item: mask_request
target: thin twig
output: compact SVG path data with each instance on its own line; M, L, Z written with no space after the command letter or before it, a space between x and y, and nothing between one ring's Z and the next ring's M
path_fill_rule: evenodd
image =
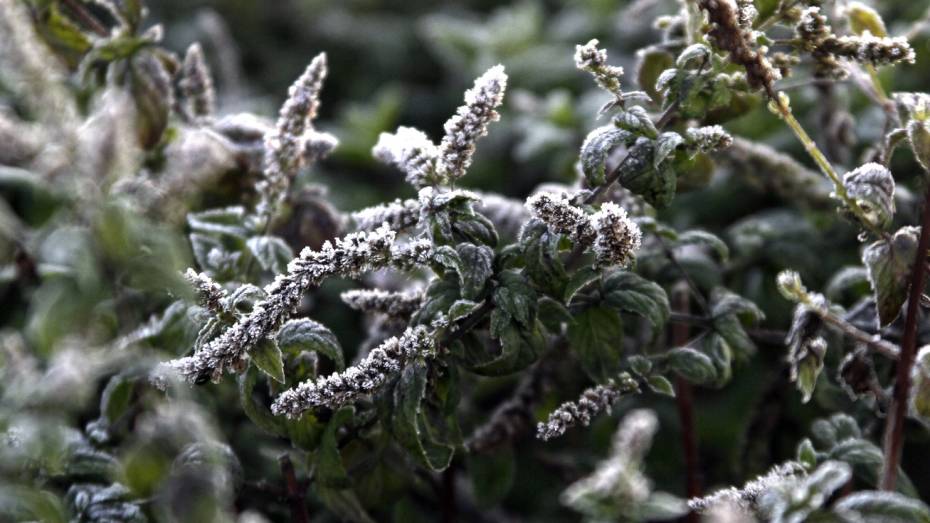
M903 429L908 407L911 382L910 378L916 352L918 319L920 300L926 281L925 265L927 252L930 245L930 187L926 188L921 221L921 230L918 242L917 253L911 274L904 329L892 402L885 428L884 441L884 460L880 488L884 490L894 490L897 482L898 465L900 461L903 442Z
M309 523L310 519L305 500L305 494L303 489L297 479L294 467L289 455L286 452L279 457L279 463L281 471L285 481L285 491L287 500L290 506L291 516L291 521L297 523Z
M698 456L697 437L695 427L692 384L678 376L675 383L676 392L675 396L681 428L681 435L686 467L686 491L689 498L696 498L701 496L701 486ZM690 299L688 295L688 287L679 284L673 291L672 296L675 310L685 314L690 313ZM687 344L690 333L689 325L685 323L672 324L672 343L676 346L683 346ZM700 517L697 513L692 511L684 519L689 523L698 523Z
M68 8L76 17L80 19L81 23L89 28L99 36L106 37L108 33L107 29L81 4L76 0L63 0L64 4L66 4Z

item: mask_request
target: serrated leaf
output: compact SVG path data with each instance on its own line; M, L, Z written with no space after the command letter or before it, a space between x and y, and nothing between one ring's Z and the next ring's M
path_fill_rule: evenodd
M880 327L885 327L896 319L907 297L911 271L917 252L917 239L920 229L916 227L903 227L896 232L891 241L881 240L874 242L863 251L862 259L868 271L870 283L876 300Z
M447 316L449 321L454 322L467 316L482 305L481 304L470 300L457 300L449 309Z
M592 380L602 383L614 376L619 371L623 334L621 318L615 310L605 307L598 306L589 308L575 316L575 322L568 327L567 336L571 349L578 357L582 367Z
M667 362L670 369L674 371L688 381L699 385L711 383L716 379L716 370L713 362L710 357L703 353L688 347L680 347L668 351L667 356Z
M654 140L658 137L659 133L645 109L641 106L633 106L615 116L613 122L616 127L623 129L637 135L641 135Z
M806 438L799 444L797 451L797 461L803 464L807 470L813 470L817 463L817 459L816 452L810 440Z
M129 408L132 399L135 382L123 375L115 375L108 382L101 395L100 406L101 416L105 417L108 423L112 424L116 423Z
M663 132L656 141L655 152L653 159L653 164L656 169L658 169L661 163L674 153L678 146L685 142L681 135L675 132Z
M249 353L252 362L267 375L280 383L284 383L285 379L282 356L281 351L274 340L266 338L259 342Z
M675 246L698 245L709 247L716 253L720 260L726 262L729 258L729 248L725 242L717 236L709 232L701 230L689 230L679 234L675 242Z
M410 452L420 463L434 471L444 470L449 464L454 454L454 447L434 441L425 431L422 425L421 403L426 393L428 368L423 361L415 361L404 368L394 391L394 400L395 410L392 420L393 433L400 444Z
M930 509L921 501L895 492L879 491L866 491L853 493L842 498L834 505L834 510L841 513L850 512L855 514L865 523L925 523L930 522Z
M484 245L476 245L469 243L463 243L456 247L460 262L458 269L461 285L462 298L476 300L480 295L493 273L492 265L494 254L490 248Z
M354 407L343 407L334 413L323 432L316 460L315 479L322 485L329 488L344 489L349 488L351 484L348 474L343 464L338 441L338 430L344 425L348 424L354 417Z
M589 133L581 147L580 156L583 174L591 186L599 186L605 182L605 165L609 154L617 146L630 141L634 135L628 131L620 129L613 125L608 125L597 128Z
M277 344L283 352L294 353L306 350L320 353L332 360L339 371L344 370L345 366L343 351L336 336L325 326L315 321L306 318L302 318L289 321L283 325L277 336Z
M273 236L257 236L249 238L246 242L246 245L251 253L258 262L262 269L269 271L275 274L281 274L286 272L288 263L294 258L293 252L286 242L280 238Z
M647 357L639 355L634 355L627 358L627 362L633 372L640 376L648 376L652 369L652 362Z
M569 310L561 303L549 297L545 296L539 300L537 316L539 320L550 333L561 333L561 324L570 324L575 321Z
M567 283L563 300L565 304L570 304L575 295L582 289L592 282L596 280L600 277L599 271L590 265L581 268L574 272Z
M187 222L192 231L215 235L228 235L243 239L249 234L249 230L246 226L246 209L241 206L230 206L230 207L211 209L187 215Z
M276 436L283 436L286 432L285 426L281 419L274 416L266 406L259 403L253 396L253 392L259 376L257 368L251 366L244 373L238 376L238 392L241 407L250 420L263 431Z
M497 278L499 283L493 294L493 304L525 327L529 327L535 319L537 300L537 294L535 290L526 278L520 271L508 270L500 273Z
M601 289L605 303L617 309L638 314L648 319L657 330L665 325L670 315L670 307L667 294L661 286L645 279L632 272L620 270L611 273L604 278Z
M675 391L671 382L665 377L661 375L651 375L646 380L648 386L653 392L671 397L675 397Z

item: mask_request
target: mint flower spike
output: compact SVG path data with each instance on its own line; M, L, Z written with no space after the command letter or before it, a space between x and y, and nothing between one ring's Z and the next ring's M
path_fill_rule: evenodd
M576 51L574 57L576 67L580 70L590 73L594 78L598 86L614 95L619 100L623 98L620 79L624 73L623 67L608 65L607 51L598 48L599 40L593 39L584 45L576 45Z
M446 182L450 183L464 176L472 161L476 141L487 134L488 124L499 119L499 115L496 110L502 103L508 79L501 64L491 68L476 80L473 87L465 92L465 105L459 107L455 115L444 124L445 134L439 146L439 166Z
M255 305L252 311L192 356L169 361L163 365L175 370L193 384L209 378L218 382L224 370L240 370L249 351L262 340L274 334L295 311L305 291L331 276L356 277L365 272L391 265L405 271L427 262L431 252L431 245L423 239L404 246L394 245L396 233L385 225L374 231L353 233L335 240L334 244L327 242L317 251L306 248L288 264L287 273L278 275L264 290L266 298Z
M628 374L624 373L616 380L610 380L605 384L596 386L585 390L577 401L564 403L549 414L547 422L540 422L537 426L537 438L546 441L561 436L569 429L579 425L587 427L595 417L603 412L610 413L612 405L623 395L640 391L637 384Z
M340 373L334 373L325 377L307 381L280 394L271 406L272 412L276 415L285 415L291 418L298 417L305 411L320 407L337 408L375 391L388 381L391 376L397 376L413 358L431 356L434 349L434 341L431 333L423 326L409 328L399 337L389 338L369 353L362 361Z
M258 215L270 217L283 199L291 181L305 162L319 159L326 156L338 144L338 140L330 134L314 131L312 122L316 118L320 103L319 99L323 82L327 74L327 62L325 52L315 57L303 73L289 89L288 98L280 110L277 126L264 137L263 177L255 186L260 198L257 208Z
M380 161L392 165L405 173L405 180L418 189L424 187L438 184L443 180L438 170L439 148L421 131L415 128L400 126L395 133L381 133L377 142L372 151L373 156Z
M537 218L543 221L548 227L551 232L568 236L574 242L585 244L589 243L594 239L596 232L592 226L590 218L584 210L574 205L565 193L542 192L529 197L526 202L527 209Z
M190 119L211 118L215 111L215 100L216 96L211 72L205 58L200 44L195 42L188 47L181 66L179 86L184 104L183 110Z

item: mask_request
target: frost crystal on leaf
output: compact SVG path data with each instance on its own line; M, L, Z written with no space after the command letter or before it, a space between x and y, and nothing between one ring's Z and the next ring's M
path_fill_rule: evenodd
M271 407L274 414L296 417L305 411L318 407L336 408L352 401L363 395L370 394L383 385L390 377L398 374L412 358L430 356L434 346L431 333L423 326L408 328L399 338L391 337L369 353L365 359L341 373L335 373L323 378L305 382L279 395Z
M464 175L471 164L476 141L487 134L488 124L499 119L499 115L496 110L502 103L507 83L507 77L501 64L491 68L475 81L474 86L465 92L465 105L459 107L456 114L444 124L445 134L439 146L440 164L444 176L448 182L453 182Z
M895 182L891 172L881 164L875 163L867 163L844 175L843 184L850 197L854 198L870 220L882 224L888 223L894 215L895 209L894 195L895 191Z

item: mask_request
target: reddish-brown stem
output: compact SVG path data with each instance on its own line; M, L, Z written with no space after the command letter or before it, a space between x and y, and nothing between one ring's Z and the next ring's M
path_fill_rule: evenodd
M297 523L309 523L310 519L305 500L304 488L300 484L297 479L294 467L289 455L286 453L279 456L279 464L285 483L285 491L291 514L291 521Z
M886 423L884 437L884 462L880 485L881 490L891 491L896 488L898 465L900 461L903 443L903 429L908 407L911 381L910 377L916 351L918 314L921 297L926 281L926 272L924 268L926 261L926 256L930 243L930 186L926 190L921 219L921 230L918 242L917 254L911 274L904 330L901 343L892 403Z
M68 8L81 22L84 25L98 35L104 37L108 35L108 30L87 10L85 6L80 3L76 0L64 0L63 4L66 4Z
M689 498L701 497L701 487L699 471L697 440L695 428L692 385L681 377L677 377L675 385L677 406L681 427L682 443L686 467L686 493ZM683 314L690 314L690 305L689 288L685 283L676 286L672 293L673 305L676 311ZM673 323L672 328L672 342L676 347L687 345L690 334L690 326L686 323ZM689 523L698 523L700 519L698 513L691 512L683 519Z
M450 466L443 471L441 477L441 499L440 499L442 519L443 523L454 523L457 519L457 506L455 486L455 477L456 473L454 464L450 464Z

